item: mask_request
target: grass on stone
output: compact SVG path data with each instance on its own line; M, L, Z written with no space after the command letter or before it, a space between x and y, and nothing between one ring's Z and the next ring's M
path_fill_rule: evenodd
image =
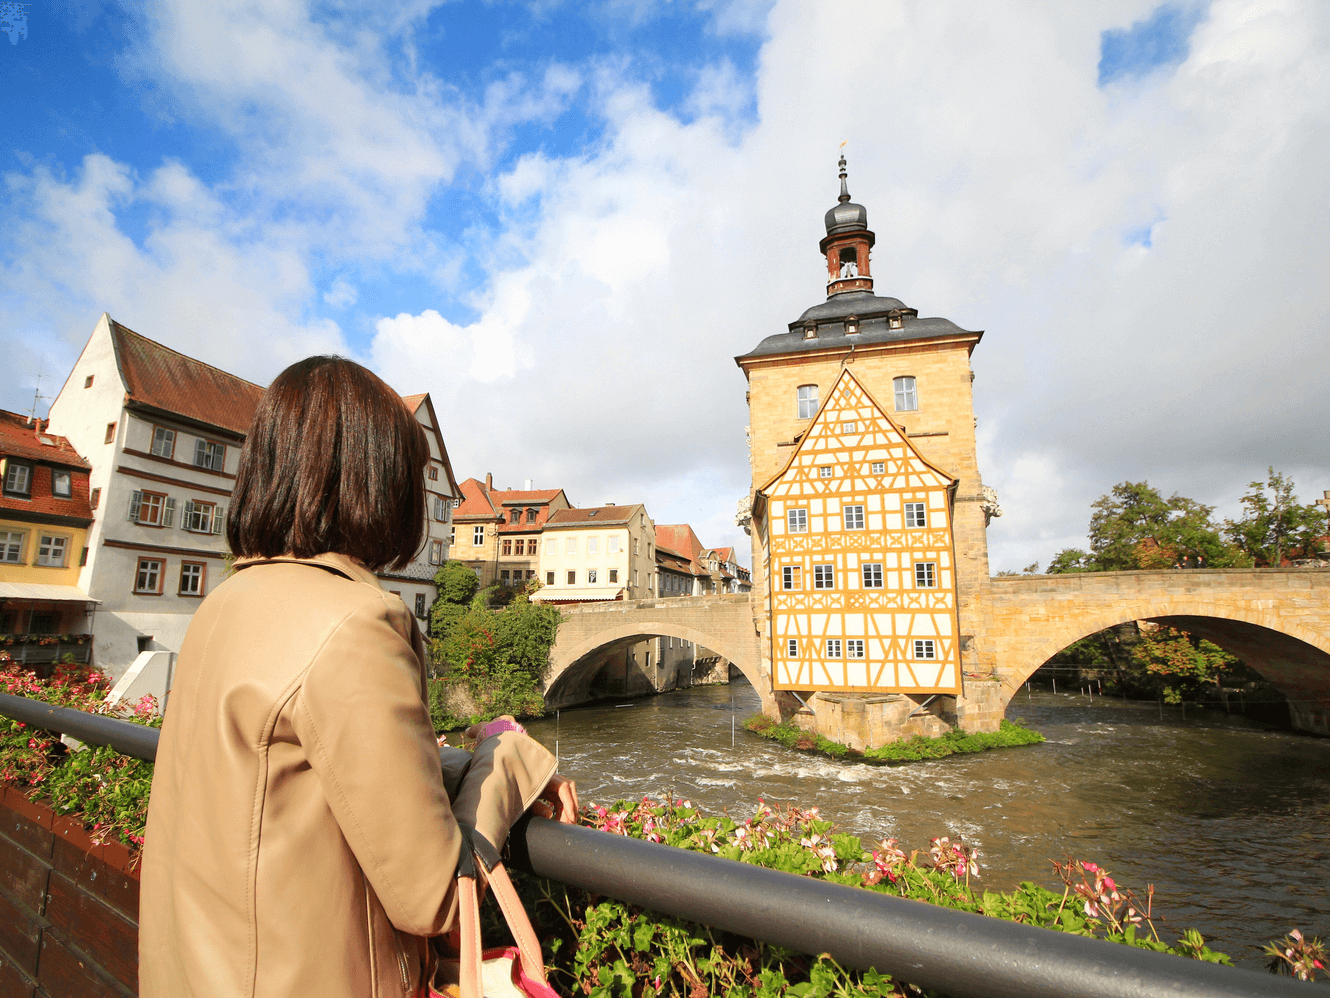
M957 754L972 754L999 748L1022 746L1042 743L1045 739L1043 735L1027 728L1019 721L1001 720L999 731L987 733L964 733L956 729L936 738L917 736L861 752L812 732L805 731L789 722L780 723L759 713L745 720L744 726L747 730L776 741L789 748L821 754L834 758L889 765L942 758Z

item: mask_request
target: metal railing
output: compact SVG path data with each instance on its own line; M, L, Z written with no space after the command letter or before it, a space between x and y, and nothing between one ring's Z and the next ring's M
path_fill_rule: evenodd
M512 865L548 879L658 912L808 954L827 953L843 967L877 971L958 998L1249 998L1323 994L1315 985L1288 978L1197 961L973 914L598 831L527 816L513 828L510 838ZM155 760L158 729L0 693L0 714L146 760Z

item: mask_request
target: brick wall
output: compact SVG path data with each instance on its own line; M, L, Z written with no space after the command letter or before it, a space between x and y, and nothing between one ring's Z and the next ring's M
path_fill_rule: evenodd
M30 801L13 787L5 787L0 802L0 995L20 998L133 998L138 984L138 908L139 886L135 855L118 844L94 846L79 822L54 815L50 809Z

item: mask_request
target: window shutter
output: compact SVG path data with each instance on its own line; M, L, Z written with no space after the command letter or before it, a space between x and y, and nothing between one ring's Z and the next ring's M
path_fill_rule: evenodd
M201 439L197 439L195 451L195 466L206 467L206 443Z
M128 513L128 520L135 522L139 522L139 518L142 496L142 491L134 491L131 496Z
M212 534L221 534L224 526L226 509L218 505L214 506L211 529Z
M194 503L188 499L185 504L182 520L182 526L186 529L190 529L192 522L192 516L194 508Z
M169 497L164 500L164 506L162 516L162 526L167 527L172 526L173 520L173 516L176 502L175 499Z

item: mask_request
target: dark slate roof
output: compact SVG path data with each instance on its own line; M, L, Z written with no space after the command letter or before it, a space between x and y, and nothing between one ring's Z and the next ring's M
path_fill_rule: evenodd
M879 297L869 292L848 292L831 296L826 302L809 308L798 319L788 325L789 332L772 335L762 340L753 351L736 358L736 362L772 355L835 349L848 349L855 344L862 345L911 341L970 334L982 336L982 331L969 331L944 318L919 318L916 310L891 297ZM859 319L860 333L850 336L845 335L844 319L852 315ZM902 329L889 329L888 319L891 312L901 313ZM804 326L811 321L817 325L817 337L805 339Z

